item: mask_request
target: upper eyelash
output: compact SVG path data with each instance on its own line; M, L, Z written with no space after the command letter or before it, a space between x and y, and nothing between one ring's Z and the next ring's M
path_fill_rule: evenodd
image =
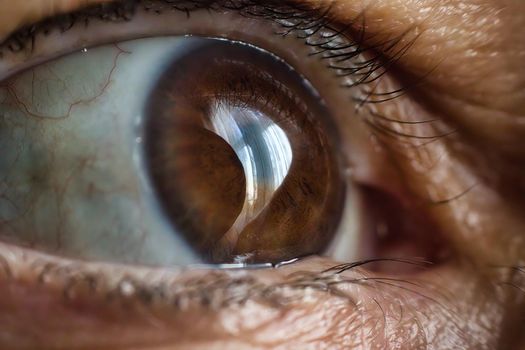
M416 147L423 147L437 140L454 135L455 131L449 128L434 135L420 135L409 132L401 132L393 126L419 125L430 124L438 126L443 122L435 119L430 123L426 120L410 120L410 118L392 118L375 112L374 105L386 103L404 96L413 89L421 86L434 68L425 75L412 81L409 85L403 84L389 91L375 92L376 88L384 77L396 67L418 39L418 35L404 42L414 28L409 28L397 36L377 41L372 45L367 42L373 37L367 33L365 11L343 24L335 20L333 14L333 2L315 7L307 6L296 2L272 0L261 3L255 0L126 0L117 2L96 5L71 13L54 17L26 27L14 33L0 45L0 60L6 50L14 52L33 49L38 35L49 35L54 29L64 33L77 25L87 26L93 20L112 22L131 21L138 8L160 14L164 11L177 10L186 13L188 17L196 10L220 11L225 9L238 11L241 16L263 18L278 24L281 29L274 34L285 36L293 35L311 49L309 57L315 57L324 62L327 69L334 72L334 77L341 80L341 87L352 91L350 98L355 102L355 112L368 127L371 133L379 139L387 138L394 139L400 144ZM387 141L388 150L393 148Z
M5 49L15 52L34 48L36 39L39 34L48 35L54 30L65 32L77 25L87 26L93 20L113 22L131 21L138 8L160 14L165 11L176 10L184 12L189 18L193 11L205 9L209 11L230 10L238 11L241 16L263 18L278 24L283 29L277 35L288 36L293 35L311 49L310 57L318 57L320 61L325 61L327 69L335 72L334 76L342 81L340 86L353 92L351 98L354 102L356 114L359 114L372 133L404 140L427 141L449 136L448 132L433 136L402 133L386 124L387 118L390 125L423 124L423 120L415 123L396 122L395 118L375 114L370 106L389 102L405 95L410 90L421 85L427 76L422 77L410 86L401 86L390 91L375 92L383 77L393 69L412 47L418 38L418 35L404 43L403 41L413 29L408 29L399 35L378 42L373 45L366 45L370 37L366 31L366 17L364 11L343 25L333 19L333 2L315 7L310 7L295 2L270 0L263 4L255 0L129 0L96 5L68 14L58 16L24 28L10 36L4 43L0 43L0 60ZM357 25L359 29L354 36L347 33ZM360 113L363 108L366 113Z
M225 9L238 11L242 16L263 18L277 23L282 29L277 35L287 36L294 35L312 49L310 56L315 56L326 63L327 69L335 71L335 76L342 80L351 80L340 83L343 88L361 87L381 79L390 69L392 65L406 53L404 46L388 60L383 60L380 50L393 50L404 36L384 41L369 48L364 41L367 36L364 13L359 14L356 18L343 25L333 20L333 3L311 7L286 1L267 1L263 4L254 0L128 0L96 5L71 13L57 16L23 28L8 37L0 46L0 60L6 51L15 52L33 50L39 35L48 35L53 31L66 32L77 25L87 26L93 19L109 22L130 21L138 8L160 14L165 11L174 10L185 12L189 18L193 11L204 9L210 11ZM358 104L356 110L367 104L386 102L402 94L403 88L376 96L363 88L355 90L353 98ZM358 21L362 21L358 34L355 39L347 33ZM374 52L369 59L362 58L365 52Z
M316 57L325 62L327 70L334 71L334 77L341 80L341 87L352 91L351 99L355 104L355 113L378 139L393 138L399 143L418 148L423 147L440 139L452 136L457 133L439 120L409 120L409 118L391 118L387 115L378 114L373 106L390 102L407 94L413 89L421 86L435 68L431 69L427 74L412 81L410 85L403 84L389 91L374 91L383 78L395 68L420 37L417 35L404 42L414 28L409 28L397 36L377 41L372 46L367 43L371 37L367 32L365 11L343 24L333 19L333 2L315 7L307 6L296 2L272 0L261 3L255 0L126 0L96 5L71 13L57 16L23 28L13 34L0 44L0 60L5 49L14 52L33 49L38 35L47 35L56 29L63 33L78 25L87 26L93 20L112 22L131 21L138 8L159 14L171 10L177 10L186 13L188 17L196 10L218 11L226 9L238 11L241 16L262 18L278 24L282 30L274 34L288 36L293 35L311 49L309 57ZM419 135L415 133L401 131L395 128L396 124L400 126L414 126L428 124L447 128L436 131L435 135Z

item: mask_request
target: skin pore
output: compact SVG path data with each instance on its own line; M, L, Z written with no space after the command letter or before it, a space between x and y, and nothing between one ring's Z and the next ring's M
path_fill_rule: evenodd
M240 271L200 270L178 271L70 261L0 244L0 349L265 349L269 348L296 349L525 349L525 275L521 268L525 263L525 179L525 64L525 3L518 0L332 0L331 14L343 23L364 14L369 46L395 36L410 46L390 74L410 89L386 107L380 103L371 111L394 120L412 121L406 116L417 114L417 120L439 120L454 130L454 135L420 147L404 139L369 130L377 170L369 181L394 193L406 192L425 203L424 210L439 229L450 252L444 263L404 275L369 270L366 266L341 265L327 258L313 257L276 269ZM17 28L55 14L102 1L30 0L21 2L0 1L0 38L4 38ZM399 134L429 131L413 124L389 123ZM406 180L397 186L388 182L393 173ZM314 7L325 1L296 1ZM355 180L365 182L365 175L357 171ZM414 83L425 75L424 87Z

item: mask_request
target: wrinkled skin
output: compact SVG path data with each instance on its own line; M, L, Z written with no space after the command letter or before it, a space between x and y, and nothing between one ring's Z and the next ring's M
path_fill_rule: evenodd
M400 148L393 154L385 144L395 147L399 140L391 138L381 143L376 158L395 158L396 170L402 174L411 193L422 195L431 187L435 202L452 197L470 187L466 195L425 208L444 234L444 239L453 253L443 264L403 276L366 271L366 265L338 273L324 270L337 264L325 258L312 258L274 270L223 272L149 270L97 264L82 264L27 252L22 249L0 245L0 349L243 349L290 348L421 349L525 349L525 275L519 268L525 261L525 179L525 2L518 0L341 0L334 3L333 12L341 21L354 18L366 9L367 26L372 40L413 29L403 40L417 39L399 63L396 74L403 80L432 71L426 78L425 88L410 92L395 102L389 113L396 118L403 118L403 111L417 108L425 119L441 118L458 130L453 140L440 140L425 148ZM56 12L67 11L97 0L33 0L15 2L4 0L0 2L0 37L4 37L19 26ZM385 168L384 175L378 175L377 183L385 183L390 170ZM435 171L420 171L435 163Z

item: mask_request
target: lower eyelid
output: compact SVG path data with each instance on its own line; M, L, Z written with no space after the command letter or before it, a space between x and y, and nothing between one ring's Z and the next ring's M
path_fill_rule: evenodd
M334 267L335 263L323 258L312 258L277 269L223 271L213 270L175 271L118 267L113 265L87 264L40 256L29 261L23 249L1 246L0 271L8 272L0 275L0 323L10 318L9 326L15 331L27 330L27 322L31 322L40 346L45 342L71 346L85 342L90 349L109 345L112 349L139 344L181 344L197 335L202 342L226 340L232 336L243 342L245 333L254 335L253 344L271 342L300 342L307 338L332 342L336 348L342 340L336 335L338 331L346 332L356 322L360 325L369 325L370 337L347 336L345 341L356 346L357 342L386 341L383 336L397 334L399 340L416 348L424 340L420 316L416 309L423 310L439 307L453 312L440 284L439 274L449 274L448 267L437 273L424 269L417 279L411 280L374 275L350 264ZM395 329L386 330L383 320L397 319ZM286 336L277 331L284 325L288 326ZM66 329L81 329L81 332L62 331ZM311 326L313 334L303 332ZM419 329L414 336L409 330ZM448 320L434 319L438 323ZM293 324L304 325L297 329Z

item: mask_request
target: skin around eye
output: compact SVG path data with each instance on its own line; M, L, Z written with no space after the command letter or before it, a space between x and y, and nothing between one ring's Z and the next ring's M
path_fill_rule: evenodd
M10 32L30 22L35 22L46 17L75 10L82 6L85 6L91 4L109 2L108 0L98 0L94 1L90 0L77 0L73 1L65 0L52 0L48 1L34 0L28 0L14 7L9 3L4 1L0 3L0 12L1 16L0 25L0 38L4 38Z
M392 137L392 133L428 137L448 130L428 124L428 120L488 120L479 116L493 115L493 110L485 107L468 108L469 85L485 91L484 101L521 115L522 111L516 104L487 98L497 92L496 85L479 71L496 72L514 82L522 78L518 47L523 34L522 4L517 2L487 1L483 3L452 1L444 2L377 1L367 4L366 22L371 34L381 26L383 36L415 23L413 13L431 16L417 42L400 63L407 72L433 70L432 58L446 58L442 74L431 75L426 86L372 110L376 116L372 123L382 123L365 137L376 140L375 149L386 157L372 157L368 167L382 169L395 162L412 190L431 202L402 203L403 208L430 208L435 225L441 227L447 243L454 248L453 260L436 269L424 267L426 273L403 276L367 271L356 264L340 265L326 259L312 259L271 270L213 272L203 271L131 270L113 265L81 264L3 245L0 251L0 321L3 343L8 348L167 348L305 348L309 347L375 349L403 348L410 349L521 349L523 324L522 262L523 248L521 210L518 181L507 176L497 160L487 169L479 164L488 152L481 151L483 142L465 153L470 143L463 132L455 132L456 139L431 137L420 143L421 138ZM394 195L385 197L384 210L397 206L397 178L386 171L373 182L388 187ZM363 10L363 1L336 2L338 17L352 19ZM494 127L485 128L471 122L466 130L502 139L499 118L491 118ZM426 98L440 87L449 94L460 97L453 103L437 94L428 106ZM499 178L513 188L513 197L494 184L494 178ZM494 54L491 61L480 59L483 55L469 55L481 47ZM465 67L471 68L469 83L449 77L463 76ZM427 230L424 223L417 231L424 236ZM425 46L440 54L429 56ZM493 22L506 31L493 31ZM453 58L455 53L465 53L459 61ZM507 130L512 134L520 129L515 126ZM475 41L465 40L463 33ZM494 152L494 160L502 154Z

